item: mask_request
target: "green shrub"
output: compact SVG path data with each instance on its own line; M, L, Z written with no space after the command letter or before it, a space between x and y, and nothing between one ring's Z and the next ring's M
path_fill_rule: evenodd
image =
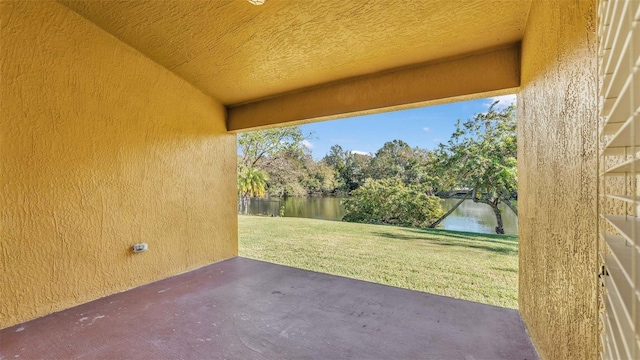
M427 195L425 189L416 185L405 186L399 178L378 180L367 180L363 186L351 192L351 197L345 200L344 204L346 213L342 221L365 223L394 225L412 227L426 227L437 219L444 213L439 198Z

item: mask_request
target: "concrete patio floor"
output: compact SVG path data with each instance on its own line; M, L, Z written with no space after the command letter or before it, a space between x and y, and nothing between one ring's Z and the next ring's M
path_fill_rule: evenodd
M0 331L0 359L75 359L79 358L102 359L417 359L537 359L536 355L517 311L430 294L313 272L237 257L190 272L104 298Z

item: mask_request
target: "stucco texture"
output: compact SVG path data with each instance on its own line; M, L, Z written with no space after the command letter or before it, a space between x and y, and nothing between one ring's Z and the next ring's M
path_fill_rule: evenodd
M518 42L522 37L531 0L466 0L462 1L424 0L270 0L261 6L255 6L244 0L108 1L59 0L64 4L147 56L227 105L236 105L345 79L506 46Z
M259 128L281 123L303 123L315 121L357 116L385 111L397 110L478 98L515 93L520 85L520 47L518 43L504 48L473 54L467 56L434 62L361 77L304 90L242 105L228 108L227 130L233 131Z
M520 275L519 290L519 304L521 314L540 356L545 359L593 359L597 357L598 326L597 313L597 154L598 140L596 50L596 0L577 1L533 1L522 45L522 87L518 99L518 138Z
M226 133L224 106L59 3L39 2L1 2L0 7L1 34L0 53L1 102L0 115L0 328L5 327L81 303L237 255L237 235L235 163L235 135ZM131 253L131 245L139 242L149 243L149 251L138 254Z

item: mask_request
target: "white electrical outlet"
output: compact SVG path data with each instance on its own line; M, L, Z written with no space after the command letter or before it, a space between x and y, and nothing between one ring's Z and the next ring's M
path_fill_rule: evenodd
M148 249L148 244L146 243L137 243L139 244L134 244L132 248L133 252L137 253L147 251Z

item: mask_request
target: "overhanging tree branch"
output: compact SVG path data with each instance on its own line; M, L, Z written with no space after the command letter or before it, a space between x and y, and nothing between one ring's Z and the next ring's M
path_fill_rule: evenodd
M464 197L457 202L453 207L437 220L428 226L430 228L434 228L438 226L442 221L452 213L469 197L470 193L471 192L467 192Z
M510 200L504 198L500 198L500 202L501 201L505 204L514 212L517 217L518 215L518 211L517 209Z

